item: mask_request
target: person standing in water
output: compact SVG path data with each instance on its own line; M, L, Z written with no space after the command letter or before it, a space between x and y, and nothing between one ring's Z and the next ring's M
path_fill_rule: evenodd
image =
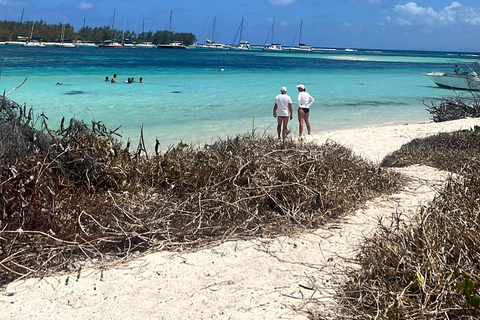
M302 137L304 124L306 125L308 134L309 136L311 133L311 126L309 120L309 114L310 106L314 103L314 99L311 95L306 92L306 88L302 83L297 86L299 92L298 99L298 108L299 132L299 136Z
M277 118L277 130L278 138L282 137L284 141L287 134L287 126L289 119L292 120L293 118L292 99L286 94L287 90L286 86L281 88L281 93L275 97L275 102L273 112L273 116ZM281 129L283 124L283 130Z

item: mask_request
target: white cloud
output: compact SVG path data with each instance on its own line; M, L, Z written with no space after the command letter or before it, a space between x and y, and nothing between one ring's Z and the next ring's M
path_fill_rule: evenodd
M398 25L405 26L409 26L414 25L411 22L405 19L401 18L397 18L396 21Z
M294 4L298 2L298 0L268 0L269 3L273 5L286 6Z
M78 8L81 9L92 9L94 6L94 4L89 2L82 1L82 3L81 1Z
M343 24L343 27L346 27L347 28L352 26L352 24L348 22L343 22L342 26Z
M448 26L456 24L476 25L480 25L480 8L476 8L464 6L458 2L454 1L450 6L445 7L439 11L435 11L432 7L423 7L419 6L414 2L410 2L403 4L395 5L394 10L398 16L395 21L400 25L404 26L408 25L427 26L431 27L438 26Z

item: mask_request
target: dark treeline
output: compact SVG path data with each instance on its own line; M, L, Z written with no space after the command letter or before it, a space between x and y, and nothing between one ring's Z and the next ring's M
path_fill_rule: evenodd
M196 36L191 33L177 33L171 32L169 38L169 31L165 30L152 32L153 31L138 33L126 30L124 31L110 28L109 26L92 28L87 26L76 31L72 25L65 23L64 40L85 41L92 41L96 43L101 43L106 40L113 39L122 39L122 33L124 39L132 40L135 43L140 43L144 41L149 41L155 44L162 44L171 41L181 41L186 45L190 45L196 42ZM0 21L0 42L11 40L17 40L18 37L37 38L41 38L46 42L55 42L61 40L61 36L63 23L55 24L48 24L42 20L34 22L28 21L20 24L16 21ZM35 22L33 32L31 28Z

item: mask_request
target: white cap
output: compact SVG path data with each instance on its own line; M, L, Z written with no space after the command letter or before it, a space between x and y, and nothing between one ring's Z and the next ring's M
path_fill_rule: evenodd
M298 86L297 84L297 88L305 89L305 86L303 84L299 84Z
M284 85L281 89L281 93L286 93L287 91L287 89Z

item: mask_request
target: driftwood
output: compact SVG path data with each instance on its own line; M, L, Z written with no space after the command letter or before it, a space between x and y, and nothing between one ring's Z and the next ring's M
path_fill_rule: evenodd
M454 98L443 98L441 102L438 106L432 102L430 106L427 105L426 110L431 114L433 122L441 122L459 119L462 119L468 117L474 117L472 118L480 117L480 107L476 98L475 93L474 95L473 104L468 104L461 100L458 95Z

